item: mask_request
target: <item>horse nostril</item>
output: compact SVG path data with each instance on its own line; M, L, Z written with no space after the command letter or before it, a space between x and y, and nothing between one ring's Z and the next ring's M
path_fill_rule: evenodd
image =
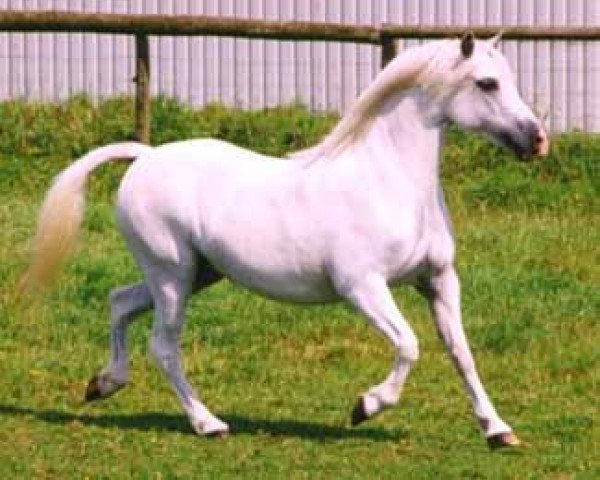
M543 130L536 132L535 139L535 155L542 156L546 156L549 151L549 140L545 132Z

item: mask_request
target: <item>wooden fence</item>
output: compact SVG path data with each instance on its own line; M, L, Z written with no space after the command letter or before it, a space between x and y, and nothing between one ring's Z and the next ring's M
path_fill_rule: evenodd
M407 39L442 38L463 35L465 27L407 26L385 24L380 26L354 26L328 23L263 21L203 16L175 16L83 13L52 11L1 11L0 16L0 32L73 32L123 34L135 36L136 73L133 80L136 84L135 97L135 132L138 140L148 143L150 139L150 66L148 37L153 35L172 36L210 36L267 39L285 41L329 41L381 45L381 65L385 66L396 54L395 40L401 38ZM489 37L503 30L503 38L521 40L565 40L569 41L600 40L600 27L527 27L479 26L468 28L479 37Z

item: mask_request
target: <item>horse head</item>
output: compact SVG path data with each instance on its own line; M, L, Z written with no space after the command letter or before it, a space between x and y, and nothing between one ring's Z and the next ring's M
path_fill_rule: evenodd
M465 128L485 133L494 141L509 148L520 158L535 156L545 156L549 149L549 139L543 124L522 99L517 89L513 74L505 57L497 48L499 36L486 40L475 40L472 34L467 34L460 40L453 41L448 51L449 61L442 62L430 73L430 84L439 86L444 93L441 105L442 114L445 119Z

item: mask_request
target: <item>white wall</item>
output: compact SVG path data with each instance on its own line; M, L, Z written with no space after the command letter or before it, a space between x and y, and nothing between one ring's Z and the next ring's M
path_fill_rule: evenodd
M379 67L379 47L319 42L284 42L236 39L154 37L151 42L152 92L175 96L197 106L216 101L245 108L258 108L300 100L315 109L343 111L371 80ZM384 22L403 24L478 25L577 25L600 26L600 0L219 0L0 0L0 9L52 9L97 12L219 15L261 19L306 20L375 25ZM0 98L61 99L85 90L95 98L133 92L133 39L129 36L85 34L0 34ZM600 132L600 42L506 42L502 45L516 71L523 96L541 112L548 112L553 130L583 129Z

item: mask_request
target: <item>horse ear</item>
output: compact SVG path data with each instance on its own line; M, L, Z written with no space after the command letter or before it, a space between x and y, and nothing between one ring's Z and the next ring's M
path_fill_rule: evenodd
M472 32L467 32L461 40L461 50L462 54L465 58L469 58L472 54L474 50L475 45L474 40L474 36Z
M497 48L500 41L501 40L504 33L504 31L500 31L493 37L488 40L488 41L493 48Z

